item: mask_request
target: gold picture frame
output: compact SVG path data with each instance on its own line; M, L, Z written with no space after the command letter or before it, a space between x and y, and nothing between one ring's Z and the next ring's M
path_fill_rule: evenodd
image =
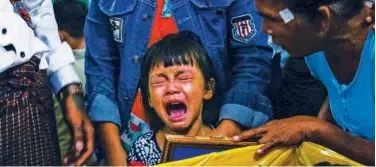
M177 135L165 135L165 141L162 153L161 163L163 163L180 160L205 154L213 152L218 152L227 150L237 148L254 145L258 144L255 142L233 142L231 138L221 136L215 137L203 137L195 136L197 137L192 137ZM183 151L185 155L181 155L178 150Z

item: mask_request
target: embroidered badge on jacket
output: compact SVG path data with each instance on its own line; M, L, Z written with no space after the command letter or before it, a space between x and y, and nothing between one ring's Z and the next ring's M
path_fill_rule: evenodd
M232 34L234 39L240 42L247 43L256 35L257 31L254 22L253 24L253 19L251 15L249 14L245 14L247 15L242 15L234 17L231 20L232 26L233 24Z
M118 42L122 42L123 38L122 36L123 24L123 19L121 18L117 18L114 17L110 18L111 27L113 32L113 36L114 40Z

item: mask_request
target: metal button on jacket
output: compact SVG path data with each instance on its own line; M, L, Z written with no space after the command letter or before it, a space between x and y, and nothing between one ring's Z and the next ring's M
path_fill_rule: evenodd
M142 20L145 22L149 20L149 15L145 13L144 15L143 13Z
M136 55L136 57L135 55L132 59L133 63L137 63L135 64L139 63L140 57Z

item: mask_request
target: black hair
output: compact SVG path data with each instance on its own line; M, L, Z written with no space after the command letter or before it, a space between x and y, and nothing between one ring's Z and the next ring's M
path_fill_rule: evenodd
M208 82L211 78L215 78L214 72L214 68L210 58L205 50L202 46L200 40L198 36L192 32L188 31L182 31L176 34L171 34L164 37L164 38L153 45L147 50L145 55L142 60L140 85L142 94L143 107L144 107L148 121L152 130L156 131L164 127L164 124L158 116L154 110L149 104L149 74L152 69L157 66L162 64L166 67L170 67L176 65L197 65L203 75L205 82L205 88L208 88ZM205 115L211 115L209 114L204 114L204 112L211 112L208 110L203 110L203 120L205 120ZM204 106L211 101L212 100L204 100ZM215 91L213 90L215 95Z
M87 4L78 0L57 0L53 5L55 16L56 21L58 26L58 29L61 30L65 31L75 38L79 38L83 37L83 32L85 20L86 16L88 12Z
M283 0L286 7L287 7L295 14L299 16L304 20L309 22L313 20L317 15L318 17L317 9L321 6L325 5L329 7L330 9L334 11L339 15L346 19L352 18L354 16L360 12L363 8L366 1L367 0Z

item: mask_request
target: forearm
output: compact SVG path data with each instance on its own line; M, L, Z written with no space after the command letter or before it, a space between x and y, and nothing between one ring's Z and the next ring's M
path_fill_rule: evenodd
M332 121L333 119L331 115L331 113L329 103L329 99L327 96L326 98L320 109L319 113L318 114L318 118L324 120L328 121Z
M365 165L375 166L375 145L373 141L367 140L360 137L354 136L330 124L321 122L321 123L317 125L313 125L312 127L319 127L314 132L310 138L312 142L322 145L335 151L349 158Z
M96 124L97 135L98 133L99 144L101 151L105 157L105 162L106 160L107 165L115 166L120 165L126 165L126 161L127 155L122 145L118 126L112 123L98 123L99 124Z
M61 89L57 94L57 98L59 101L59 102L63 104L64 109L64 113L68 112L69 111L65 111L69 108L74 108L79 111L81 112L85 112L85 116L86 114L86 112L84 104L84 97L83 99L84 92L80 85L78 84L72 83L74 84L70 84Z
M226 119L225 119L221 121L219 125L216 129L216 134L215 132L214 136L218 134L223 135L229 137L231 137L238 134L242 131L243 127L238 123L232 120Z
M330 108L329 97L327 96L321 107L317 117L320 119L324 120L336 126L338 126L338 125L334 119L332 115L331 109Z

